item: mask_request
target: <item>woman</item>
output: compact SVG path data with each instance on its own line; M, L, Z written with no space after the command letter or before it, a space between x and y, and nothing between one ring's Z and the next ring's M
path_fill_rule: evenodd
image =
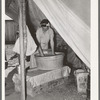
M54 33L52 29L50 27L50 23L47 19L43 19L40 24L42 26L39 28L38 29L36 32L36 36L39 43L39 49L38 49L42 57L44 55L43 52L43 51L47 51L49 48L49 43L50 41L51 52L52 50L52 55L56 54L54 52Z

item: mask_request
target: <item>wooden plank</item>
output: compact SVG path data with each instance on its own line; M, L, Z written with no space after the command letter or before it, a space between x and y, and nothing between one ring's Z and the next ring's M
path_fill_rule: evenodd
M7 8L8 7L9 7L12 1L13 0L5 0L6 4L5 2Z
M6 20L5 23L6 28L5 29L5 42L8 43L15 43L16 37L15 39L15 35L17 31L17 24L12 20Z

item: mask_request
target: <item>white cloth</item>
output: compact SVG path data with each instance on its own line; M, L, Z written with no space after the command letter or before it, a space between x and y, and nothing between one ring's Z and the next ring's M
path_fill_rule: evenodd
M90 67L90 29L81 19L66 6L62 1L63 0L33 0L36 4L41 10L44 14L49 20L51 23L62 37L74 51L87 66ZM28 1L32 2L30 0Z
M35 43L35 42L32 37L29 31L28 26L27 29L27 43L26 56L32 55L36 50L37 46ZM19 43L20 45L19 37L16 41L15 45L13 49L13 51L19 54L20 54L20 47Z

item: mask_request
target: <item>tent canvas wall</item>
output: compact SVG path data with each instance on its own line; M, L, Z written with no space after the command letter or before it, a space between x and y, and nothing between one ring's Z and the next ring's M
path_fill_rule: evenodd
M35 31L39 25L39 22L44 18L48 18L51 23L56 30L68 44L79 57L89 68L90 66L90 0L85 1L83 0L70 0L72 1L66 0L54 0L56 1L50 0L26 0L26 4L27 10L26 9L27 24L31 30L31 31L33 35ZM6 14L12 18L17 22L18 22L18 5L17 0L6 0ZM65 19L66 21L63 20ZM34 30L33 28L34 26Z

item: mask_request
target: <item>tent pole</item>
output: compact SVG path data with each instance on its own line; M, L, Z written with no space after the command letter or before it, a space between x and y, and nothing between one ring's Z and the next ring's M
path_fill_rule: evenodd
M18 0L19 2L19 29L20 35L19 33L20 38L19 36L20 42L20 58L21 72L21 100L25 100L26 98L25 93L26 95L25 84L25 79L26 81L25 74L25 59L26 45L27 42L25 42L26 40L27 35L26 34L26 18L25 14L26 16L25 11L25 0Z

